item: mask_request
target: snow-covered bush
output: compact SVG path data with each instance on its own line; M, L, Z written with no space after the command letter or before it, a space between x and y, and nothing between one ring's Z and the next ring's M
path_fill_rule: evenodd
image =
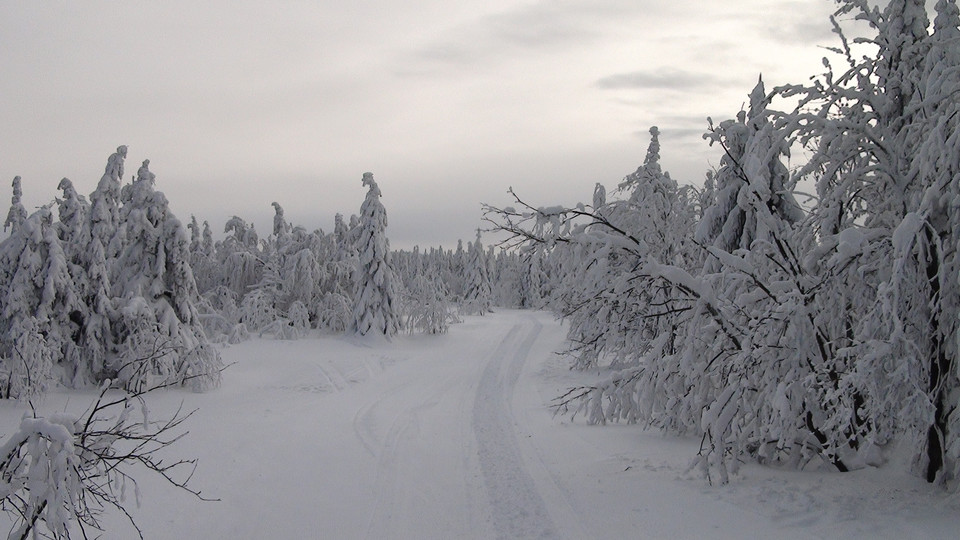
M278 313L275 307L273 295L268 291L262 288L256 288L245 295L241 301L240 308L240 317L241 321L249 332L255 333L259 333L268 328L278 318Z
M124 495L129 485L140 498L135 477L141 473L158 474L174 485L202 499L199 492L186 486L196 462L190 460L165 461L157 455L159 451L169 446L179 438L179 426L191 415L178 413L167 421L152 421L142 394L131 394L118 399L109 399L105 390L87 412L78 417L60 413L48 417L28 416L22 420L18 429L0 447L0 496L3 510L12 517L14 525L7 538L69 538L78 532L85 538L95 532L105 532L100 520L106 510L115 509L127 517L136 529L136 524L124 506Z
M442 282L436 277L436 273L427 270L419 269L416 274L410 289L406 296L404 304L404 312L405 325L410 332L420 332L428 334L439 334L447 331L451 323L460 321L453 313L451 305L447 300L448 295Z

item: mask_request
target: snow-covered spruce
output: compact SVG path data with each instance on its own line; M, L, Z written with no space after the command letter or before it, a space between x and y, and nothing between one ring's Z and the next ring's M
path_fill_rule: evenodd
M838 320L845 322L842 353L850 360L841 380L856 387L854 406L846 405L849 414L865 415L861 438L881 445L895 438L906 439L915 453L915 471L931 481L955 483L960 473L960 430L957 331L957 313L960 302L957 261L958 225L957 102L960 53L958 9L954 1L939 1L931 34L924 1L892 0L883 11L850 1L841 3L838 15L851 14L870 23L873 33L860 41L842 41L843 68L837 71L828 63L828 71L811 85L785 87L784 94L801 97L801 108L786 121L799 138L815 150L801 174L815 178L820 203L813 213L817 234L824 242L806 262L812 267L840 280L833 290L844 291Z
M41 395L49 385L57 381L53 367L61 364L70 373L80 361L81 350L78 338L81 334L84 310L78 287L71 274L66 256L57 235L50 208L42 207L22 223L10 237L0 244L0 289L5 291L0 312L0 397L26 399Z
M352 330L361 335L365 335L372 332L388 336L394 335L400 330L399 305L399 298L397 290L397 279L390 265L391 253L386 235L387 219L386 211L380 201L381 193L372 173L363 173L362 184L368 188L368 192L361 206L359 236L356 244L359 256L356 277L356 289L354 301Z
M11 234L15 232L27 217L27 213L21 201L22 196L21 177L16 175L12 182L12 187L13 193L11 199L11 205L8 211L4 224L4 231L10 230Z
M464 270L464 292L461 304L461 312L466 315L483 315L491 311L491 288L487 265L486 253L481 242L481 233L478 229L476 241L468 246L467 260Z
M443 281L438 278L439 274L436 261L424 261L418 256L414 261L414 267L411 271L413 277L407 291L403 305L403 315L408 331L417 331L429 334L435 334L446 333L451 322L458 322L447 299L448 293Z
M155 176L149 170L149 161L145 160L133 182L125 186L121 192L120 235L125 240L113 266L112 278L119 316L114 325L118 349L107 369L130 390L137 391L162 384L185 381L197 390L219 385L221 363L219 353L208 341L201 325L196 306L199 301L199 295L189 263L189 240L181 223L170 211L165 196L154 189Z
M197 318L196 305L200 300L188 261L188 242L183 227L169 211L165 197L153 189L154 178L145 161L133 183L119 190L126 147L121 146L109 159L106 171L88 206L66 178L59 183L64 198L58 201L60 222L55 222L49 203L24 221L18 231L0 244L0 281L12 293L4 296L0 312L0 347L4 397L30 398L53 383L77 387L109 379L134 390L169 383L186 383L198 389L218 385L221 365L219 354L208 342ZM116 252L110 257L103 240Z

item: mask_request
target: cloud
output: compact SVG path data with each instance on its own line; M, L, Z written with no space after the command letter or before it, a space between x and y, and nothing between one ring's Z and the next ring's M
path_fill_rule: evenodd
M712 74L692 72L680 69L667 67L662 67L651 71L638 71L614 74L602 78L595 82L597 87L608 90L631 89L652 89L685 90L699 89L727 84Z
M834 45L838 43L828 16L834 11L835 7L827 2L811 2L804 0L782 0L777 3L765 6L752 15L750 24L757 35L763 36L774 42L787 45L801 46Z
M609 25L620 25L643 14L644 2L615 0L591 1L566 1L542 0L538 2L479 16L468 22L446 30L441 35L414 49L411 54L414 62L421 65L398 70L401 75L433 73L436 67L462 67L501 61L517 54L547 54L566 51L573 47L602 40Z
M700 128L674 128L669 126L662 129L660 133L660 138L664 140L676 140L683 144L693 138L700 137L706 131L706 127ZM641 131L634 132L635 136L644 140L649 140L650 136L649 131Z

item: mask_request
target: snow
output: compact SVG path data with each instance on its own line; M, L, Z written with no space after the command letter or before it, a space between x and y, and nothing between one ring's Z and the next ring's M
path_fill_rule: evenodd
M184 426L190 432L166 451L170 458L199 458L199 465L189 485L220 502L203 502L145 473L139 477L142 505L128 503L146 538L656 538L955 538L960 526L960 500L919 479L875 467L847 474L793 471L746 464L728 486L711 486L689 467L701 441L668 437L628 425L593 426L552 414L547 404L570 386L597 381L598 374L569 371L568 360L552 353L564 347L565 328L545 312L500 310L484 317L468 317L445 334L383 337L317 336L296 341L256 339L222 350L225 365L222 387L202 394L170 389L147 395L151 419L169 417L179 407L197 411ZM80 412L94 396L94 391L50 391L37 412ZM15 434L27 404L0 402L0 433ZM105 515L106 539L136 537L120 514Z

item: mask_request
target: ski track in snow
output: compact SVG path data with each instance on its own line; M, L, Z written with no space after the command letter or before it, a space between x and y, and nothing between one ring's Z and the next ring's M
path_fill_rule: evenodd
M477 437L479 461L493 514L493 519L498 538L555 538L557 531L549 516L544 502L532 478L524 466L511 405L517 380L543 325L533 319L532 324L525 332L522 324L514 326L489 359L480 379L473 410L473 429Z
M365 538L413 538L431 520L443 516L432 525L431 536L519 538L555 538L559 536L533 479L527 471L518 439L512 406L517 381L543 326L534 316L514 321L502 339L482 344L492 351L478 357L443 359L448 372L436 377L420 377L405 385L402 380L356 411L352 421L353 432L367 453L377 461L374 485L374 499L365 533ZM422 474L442 462L455 465L445 473ZM446 444L438 445L426 426L441 434ZM451 506L459 516L436 511Z

